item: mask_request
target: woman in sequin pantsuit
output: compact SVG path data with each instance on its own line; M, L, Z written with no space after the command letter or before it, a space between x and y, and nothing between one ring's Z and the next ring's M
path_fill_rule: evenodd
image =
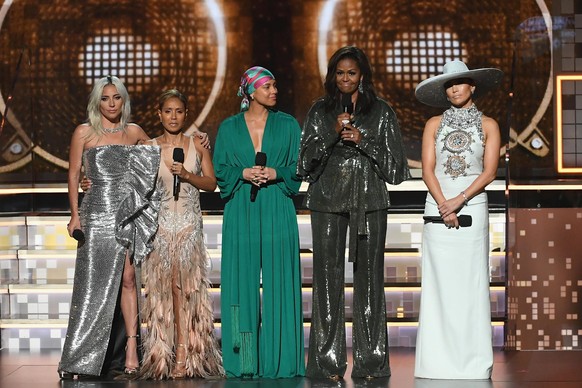
M482 114L473 103L473 99L501 81L503 72L492 68L469 70L462 61L451 61L444 66L443 73L421 82L416 89L416 98L429 106L449 107L443 114L429 119L424 128L422 146L422 175L428 189L425 207L425 216L438 218L441 222L425 224L423 229L421 306L416 347L415 376L420 378L443 379L490 379L493 364L492 339L489 293L489 224L486 186L496 177L500 145L500 133L496 121ZM471 216L471 226L458 220Z
M305 203L310 210L313 242L313 302L308 361L306 375L313 378L329 378L337 380L344 376L347 365L345 330L344 277L346 240L349 240L349 259L353 264L354 280L353 333L353 361L352 377L390 377L383 270L388 208L390 204L386 183L397 184L410 177L400 130L394 111L386 102L378 98L373 89L371 67L365 54L357 47L343 47L330 58L325 84L326 96L316 102L310 109L303 128L297 174L310 182ZM346 238L348 225L350 230L349 239ZM354 114L347 113L352 105Z

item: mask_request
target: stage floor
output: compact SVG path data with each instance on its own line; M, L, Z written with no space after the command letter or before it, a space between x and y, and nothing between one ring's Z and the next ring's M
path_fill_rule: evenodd
M305 378L273 380L223 380L141 381L137 382L111 381L58 381L57 366L60 356L59 352L31 353L21 351L17 353L0 350L0 387L31 388L59 387L63 388L74 387L109 388L149 388L221 388L225 387L272 388L344 387L393 388L568 388L582 387L582 351L531 351L509 352L496 349L492 381L462 381L413 379L414 363L414 348L391 348L391 360L392 375L389 379L363 380L353 380L349 378L350 368L346 374L346 379L337 383L330 381L311 381Z

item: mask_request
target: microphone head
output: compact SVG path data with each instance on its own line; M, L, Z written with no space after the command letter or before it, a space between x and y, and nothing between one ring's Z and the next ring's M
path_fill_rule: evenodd
M469 215L460 215L458 216L459 226L462 227L470 227L472 224L472 217Z
M344 112L346 112L350 114L353 113L353 107L352 98L351 94L343 93L342 92L341 98L341 102Z
M256 154L255 161L255 165L260 166L266 166L267 161L267 157L265 153L261 152L257 152Z
M173 153L173 159L175 162L182 163L184 162L184 152L182 148L174 148Z
M84 233L83 231L79 229L75 229L72 233L72 237L76 240L80 242L84 241L85 239Z

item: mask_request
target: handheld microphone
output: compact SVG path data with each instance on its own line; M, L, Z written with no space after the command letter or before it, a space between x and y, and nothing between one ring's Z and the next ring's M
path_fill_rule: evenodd
M349 113L351 115L353 112L353 105L352 98L351 94L346 93L342 93L341 99L341 103L343 108L343 112L345 113Z
M258 166L266 166L267 161L267 157L265 153L261 152L257 152L256 154L255 161L255 165ZM255 185L252 185L251 189L250 198L251 202L255 202L257 194L259 190L259 187Z
M182 148L174 148L173 153L173 160L174 162L183 163L184 161L184 152ZM173 186L173 192L174 200L177 201L179 196L180 188L180 183L178 175L174 175Z
M85 240L85 236L83 231L79 229L75 229L72 233L72 237L79 242L84 242Z
M352 98L351 94L346 93L342 93L341 98L341 102L344 114L345 113L352 114L354 105L353 106ZM348 145L355 146L355 142L347 140L343 140L344 145ZM343 130L347 130L346 129L345 125L349 124L351 122L348 120L343 120L342 122L344 126Z
M472 224L472 217L469 215L458 215L457 218L458 218L459 226L462 227L470 227ZM424 223L439 223L444 224L444 220L439 216L424 216L423 219L424 219Z

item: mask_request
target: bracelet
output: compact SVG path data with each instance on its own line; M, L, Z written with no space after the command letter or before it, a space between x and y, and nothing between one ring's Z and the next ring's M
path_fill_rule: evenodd
M463 196L465 206L466 205L468 205L468 199L465 192L463 191L462 190L460 194Z

